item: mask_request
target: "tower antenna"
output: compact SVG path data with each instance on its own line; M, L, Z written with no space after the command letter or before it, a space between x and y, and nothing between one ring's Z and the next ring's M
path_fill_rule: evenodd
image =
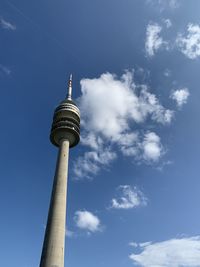
M68 90L67 99L71 100L72 98L72 75L71 73L69 78L68 85Z

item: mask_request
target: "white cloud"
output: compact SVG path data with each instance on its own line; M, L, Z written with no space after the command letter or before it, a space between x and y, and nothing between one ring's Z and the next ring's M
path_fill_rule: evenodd
M162 27L156 23L151 23L147 25L146 35L145 48L147 55L151 57L154 56L155 52L161 48L162 47L167 45L167 42L162 39L162 37L160 37L160 34L162 30Z
M180 4L179 0L167 0L169 4L169 7L173 9L178 8ZM160 0L162 1L164 0Z
M159 103L159 101L155 95L149 92L148 92L147 88L143 87L145 88L142 91L141 89L140 102L141 107L140 105L141 112L145 118L149 115L151 115L151 118L152 120L162 124L170 124L172 120L174 113L172 110L166 109Z
M194 236L192 237L179 238L171 239L166 241L154 243L150 242L146 242L138 245L142 251L139 253L133 253L129 256L133 263L137 264L144 267L196 267L200 266L200 236Z
M172 23L170 19L163 19L163 21L168 29L169 28L172 26Z
M107 148L103 149L105 150L99 149L99 151L91 151L85 152L85 154L77 159L74 165L74 173L76 177L75 179L89 178L89 179L94 175L95 175L99 172L101 168L105 168L107 166L115 159L116 159L117 155L116 153Z
M116 136L128 128L128 124L127 120L132 117L135 121L141 121L143 120L141 112L139 112L138 107L138 99L133 92L135 86L132 84L132 74L130 73L125 74L122 78L122 80L117 80L115 76L109 73L105 73L100 76L100 78L94 79L81 79L81 85L82 95L80 103L81 103L81 110L85 120L87 120L87 126L91 130L97 132L101 132L104 136L112 138Z
M139 243L138 246L141 248L146 247L152 244L152 242L150 241L148 242Z
M179 89L172 92L170 96L173 100L175 100L179 108L183 106L182 105L187 103L188 98L190 94L188 88L181 88L183 89Z
M160 137L153 132L146 133L144 140L142 144L143 150L143 156L146 161L158 161L164 152L162 145L160 141Z
M160 163L159 166L155 167L158 169L156 170L163 171L164 167L174 164L174 162L170 160L166 160L168 161L162 161L161 165Z
M85 135L81 136L81 143L84 145L88 146L93 149L96 150L98 150L100 146L101 147L103 145L103 141L102 138L98 137L100 136L94 136L96 135L92 132L88 133L90 134L83 136Z
M85 177L89 178L105 167L107 168L112 161L117 158L119 152L123 153L123 155L131 157L137 160L149 161L150 157L148 151L146 136L149 133L142 130L135 130L137 124L143 125L147 119L153 123L170 124L174 115L173 111L165 108L161 105L155 94L149 92L147 85L137 85L134 81L133 72L126 71L119 80L116 75L109 73L104 73L98 78L81 80L81 88L82 94L79 99L79 103L82 119L82 135L81 142L90 149L77 159L74 166L75 179L80 179ZM161 149L160 141L156 143L155 141L150 144L155 155L151 156L152 162L159 158L158 150Z
M160 12L163 12L166 8L175 9L179 7L180 5L180 4L179 0L146 0L147 3L150 4L155 7L159 9Z
M88 211L76 211L74 218L77 227L79 227L81 229L88 230L86 231L93 232L99 231L101 230L101 226L99 218L92 213Z
M117 138L120 134L129 128L129 120L139 123L144 122L147 116L151 116L153 120L165 124L171 121L172 117L169 117L169 113L172 114L169 110L165 109L159 102L156 96L148 91L148 87L144 85L137 88L133 80L133 73L127 72L118 80L115 75L108 73L102 74L99 78L93 79L81 79L81 87L82 95L80 98L80 106L83 119L83 126L88 129L94 132L100 132L105 137L113 139Z
M111 202L111 208L118 209L129 209L134 208L140 206L144 206L147 204L147 200L146 198L140 190L136 187L132 187L128 185L121 185L118 187L118 191L119 195L117 198L113 198Z
M5 73L3 74L10 75L11 74L11 70L7 67L6 67L1 64L0 65L0 72Z
M187 27L187 34L185 37L184 35L179 33L178 36L176 40L177 45L181 52L186 56L191 59L194 59L200 56L200 27L198 24L194 24L190 23Z
M163 72L164 76L169 77L171 76L171 71L169 69L165 69L164 74Z
M129 143L130 138L126 134L120 143L119 141L120 147L120 149L124 156L134 157L137 161L142 161L148 163L158 162L161 158L165 152L163 147L161 143L160 137L154 132L147 131L147 132L140 136L138 135L140 134L134 133L130 134L130 137L131 135L133 141ZM127 142L123 142L124 140Z
M134 247L138 247L138 244L135 242L130 242L129 245L130 246L136 248Z
M65 236L70 238L74 236L74 232L69 230L70 229L66 229L65 232Z
M0 26L4 29L11 30L13 30L11 31L16 30L16 26L7 21L2 18L0 18Z
M138 157L139 149L139 141L140 143L139 134L136 132L133 132L129 133L125 133L116 140L121 151L124 156L131 156Z

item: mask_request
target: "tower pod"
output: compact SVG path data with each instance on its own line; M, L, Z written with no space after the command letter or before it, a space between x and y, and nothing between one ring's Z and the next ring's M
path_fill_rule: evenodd
M68 89L68 94L66 99L60 103L60 105L55 109L52 126L51 129L50 139L52 143L56 146L59 146L61 140L64 139L69 141L70 148L78 144L78 143L80 139L80 112L78 108L71 98L72 88L72 74L70 77Z

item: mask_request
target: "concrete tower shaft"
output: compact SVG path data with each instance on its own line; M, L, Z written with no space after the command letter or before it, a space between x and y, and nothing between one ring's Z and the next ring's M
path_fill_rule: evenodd
M65 238L66 213L67 191L68 162L69 152L69 148L77 145L80 139L80 112L78 108L71 98L72 90L72 76L70 76L68 87L68 94L66 99L60 103L60 105L55 109L51 131L50 138L51 142L59 148L58 156L55 174L50 204L46 229L45 234L42 252L40 264L40 267L64 267Z
M66 207L67 185L68 164L69 148L69 140L61 140L60 145L58 156L56 169L53 186L50 204L49 211L44 240L42 253L41 258L40 267L64 267L65 238L66 213Z

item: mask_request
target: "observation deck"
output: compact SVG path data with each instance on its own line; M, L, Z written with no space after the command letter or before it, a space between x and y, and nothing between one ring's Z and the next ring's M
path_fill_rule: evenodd
M80 137L80 112L77 106L71 97L72 91L72 74L70 77L68 88L68 94L65 100L63 100L55 110L54 112L53 121L51 129L50 138L51 141L55 146L59 146L62 139L70 141L69 142L69 144L70 148L75 146L79 143Z

